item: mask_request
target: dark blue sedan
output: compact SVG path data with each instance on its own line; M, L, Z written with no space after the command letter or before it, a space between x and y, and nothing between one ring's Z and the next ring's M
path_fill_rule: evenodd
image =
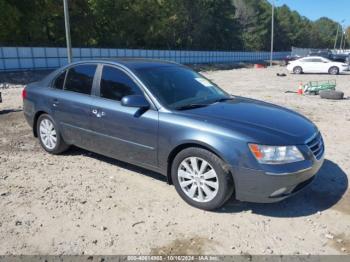
M184 66L175 63L141 59L125 59L121 60L95 60L72 63L55 71L41 81L30 84L23 90L24 112L26 118L43 148L49 153L60 154L72 145L127 162L164 174L186 202L201 209L212 210L222 206L233 193L236 199L254 202L273 202L281 200L299 191L311 182L323 163L324 147L322 137L316 126L300 114L278 106L260 101L230 95L201 75Z

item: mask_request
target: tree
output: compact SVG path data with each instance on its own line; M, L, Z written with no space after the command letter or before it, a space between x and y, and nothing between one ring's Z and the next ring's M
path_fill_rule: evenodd
M345 28L345 49L350 49L350 26L348 27L347 28L346 30Z
M225 49L239 48L241 44L238 25L234 17L235 9L230 0L198 0L194 1L184 0L146 0L142 1L132 0L133 1L121 0L117 1L109 0L102 1L98 0L90 0L89 2L96 18L96 22L97 42L104 46L119 46L133 48L173 48L196 49Z
M235 16L238 20L240 24L242 32L243 47L247 50L268 50L269 48L270 41L269 39L271 31L271 7L269 3L265 0L255 1L257 0L232 0L236 8L236 12Z
M216 50L239 50L266 51L270 49L271 29L271 4L266 0L69 0L69 5L72 42L73 46L90 46L120 48ZM63 5L62 0L0 0L0 45L49 46L65 46L65 39ZM290 10L288 6L284 5L275 9L275 50L290 50L291 46L323 48L333 48L337 28L339 24L327 18L321 18L314 22L302 16L298 12ZM341 33L337 40L339 46ZM350 42L349 33L346 41Z
M9 4L6 0L0 0L0 8L1 12L0 19L0 43L5 44L10 43L14 43L19 41L19 37L18 36L20 32L19 27L20 13L18 9L13 5Z
M276 8L276 20L275 24L276 32L275 42L276 50L288 50L292 46L308 46L310 42L310 38L309 33L311 24L309 20L304 17L300 16L299 13L290 10L288 6L284 5L283 6Z
M328 18L324 17L322 17L314 22L312 25L310 33L312 46L309 47L318 48L328 48L332 49L334 46L334 42L337 30L339 24ZM341 35L341 32L339 32L339 35ZM338 42L339 43L340 39Z

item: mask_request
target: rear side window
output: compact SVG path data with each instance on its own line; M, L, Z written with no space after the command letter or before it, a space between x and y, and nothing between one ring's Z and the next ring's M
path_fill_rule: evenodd
M312 62L312 59L304 59L301 61L306 62Z
M66 71L65 71L62 73L54 80L53 87L57 89L63 89L64 82L66 74Z
M125 96L132 95L138 95L143 94L139 88L125 73L120 70L113 67L105 66L103 68L100 86L100 95L101 97L119 101Z
M79 65L69 69L66 80L65 87L64 89L70 91L76 92L84 94L90 94L91 92L93 80L96 69L96 65Z

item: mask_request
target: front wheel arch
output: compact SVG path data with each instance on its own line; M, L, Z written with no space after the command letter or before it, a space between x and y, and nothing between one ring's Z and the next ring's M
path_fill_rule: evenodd
M228 163L216 152L217 151L210 147L211 146L201 144L201 143L190 142L188 143L184 143L177 146L171 151L168 157L167 162L167 174L166 172L167 180L168 184L172 185L173 183L171 175L171 170L173 162L173 161L178 153L179 153L185 149L192 147L195 147L204 149L214 154L218 157L225 163ZM232 177L232 179L234 179L233 175L230 170L228 166L226 164L225 169Z
M223 205L233 196L235 197L234 192L236 191L234 181L231 172L227 170L227 166L225 162L218 155L211 151L201 147L196 146L183 149L176 155L172 163L171 174L174 180L174 185L177 192L183 200L192 206L202 209L210 211L219 208ZM198 181L194 182L193 176L197 176L199 179L199 173L193 172L192 180L188 180L188 177L186 177L187 181L191 183L192 196L189 196L180 184L178 169L182 162L189 157L195 157L207 162L215 172L216 183L221 186L216 187L216 195L212 198L207 201L202 201L194 198L195 191L192 190L193 186L200 188L199 183L203 183ZM198 190L202 192L202 200L203 200L203 190ZM205 178L201 177L200 179L212 179L210 178ZM205 192L207 197L209 195ZM189 167L187 165L186 169Z

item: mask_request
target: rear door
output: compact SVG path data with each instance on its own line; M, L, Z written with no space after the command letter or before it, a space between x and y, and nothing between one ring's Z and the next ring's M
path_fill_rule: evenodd
M308 73L313 72L313 65L312 58L303 58L301 61L301 66L304 73Z
M310 72L317 73L322 73L327 72L327 63L325 62L326 60L321 59L323 58L313 58L311 63L309 64L312 64L310 71Z
M99 66L99 84L92 102L92 128L96 135L95 144L95 150L103 154L147 167L157 167L157 146L158 124L158 111L152 107L145 111L141 111L140 108L135 108L122 106L120 101L124 96L131 95L143 95L147 98L143 91L135 82L130 74L122 69L113 66L105 65Z
M80 65L72 66L60 75L57 78L54 83L54 87L56 87L57 91L52 99L52 109L54 118L59 126L63 137L68 143L73 144L86 149L92 149L92 144L93 134L91 131L90 119L91 121L91 92L93 85L97 64L82 64ZM62 85L62 91L60 88Z

